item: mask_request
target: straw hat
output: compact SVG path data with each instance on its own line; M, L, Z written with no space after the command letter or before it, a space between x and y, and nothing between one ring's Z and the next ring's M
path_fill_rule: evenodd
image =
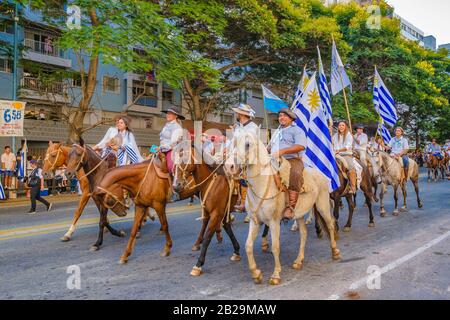
M168 114L166 113L170 113L169 112L174 114L178 116L177 117L181 120L185 120L185 118L182 114L180 109L179 111L179 109L175 107L172 107L166 110L164 110L161 112Z
M245 115L249 117L254 118L255 116L255 112L253 109L250 105L241 103L238 107L235 107L231 108L233 112L240 114Z

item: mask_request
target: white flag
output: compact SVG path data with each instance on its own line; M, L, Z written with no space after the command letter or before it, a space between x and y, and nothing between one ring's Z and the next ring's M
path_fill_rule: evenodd
M333 39L332 55L331 74L331 84L332 94L335 95L342 91L345 87L350 86L350 92L352 89L350 80L347 74L346 74L344 66L337 50L335 43Z

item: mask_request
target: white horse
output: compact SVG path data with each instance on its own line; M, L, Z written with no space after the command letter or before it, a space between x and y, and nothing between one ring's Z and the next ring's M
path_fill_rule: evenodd
M269 226L271 233L271 249L275 264L274 271L268 283L275 285L281 283L280 244L280 223L283 216L283 210L285 206L285 193L279 189L274 179L275 171L271 164L271 159L263 143L244 133L234 137L231 152L232 157L227 160L226 167L229 173L236 174L242 169L248 182L248 188L245 206L252 217L249 226L249 231L246 246L249 268L255 283L262 283L262 272L257 267L253 252L254 242L258 234L259 228L262 223ZM304 258L304 251L306 243L307 231L304 216L312 209L316 210L316 218L329 236L333 260L340 260L340 252L336 245L337 233L334 220L331 211L330 199L328 186L329 182L318 170L311 168L305 168L303 173L305 193L301 193L294 211L296 221L300 227L300 240L299 253L292 266L295 270L301 269Z

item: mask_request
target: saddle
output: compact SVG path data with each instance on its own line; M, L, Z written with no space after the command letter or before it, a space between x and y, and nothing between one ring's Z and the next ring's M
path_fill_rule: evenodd
M171 176L169 172L167 163L166 156L164 153L160 152L155 157L153 161L154 166L158 177L164 179L168 179L171 183Z

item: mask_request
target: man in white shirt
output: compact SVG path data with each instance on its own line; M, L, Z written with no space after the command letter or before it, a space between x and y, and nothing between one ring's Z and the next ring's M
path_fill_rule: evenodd
M409 160L408 156L409 146L408 141L403 135L403 128L399 127L395 131L395 137L392 138L387 146L384 147L388 150L391 150L391 156L399 160L401 157L405 176L407 180L408 174Z
M354 150L358 152L359 156L360 159L363 164L366 164L366 156L368 141L368 136L363 132L364 128L362 125L358 125L356 134L354 136Z
M5 151L1 156L1 164L3 173L5 177L5 189L11 189L12 179L14 172L16 164L16 158L15 156L11 151L10 145L5 147Z

